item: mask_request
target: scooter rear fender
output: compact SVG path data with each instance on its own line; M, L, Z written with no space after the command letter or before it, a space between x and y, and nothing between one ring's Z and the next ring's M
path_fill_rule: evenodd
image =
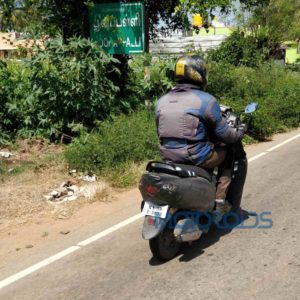
M145 240L149 240L154 238L155 237L160 234L167 225L167 224L171 218L171 215L169 211L168 211L166 219L162 219L158 217L146 216L145 217L143 226L142 235Z

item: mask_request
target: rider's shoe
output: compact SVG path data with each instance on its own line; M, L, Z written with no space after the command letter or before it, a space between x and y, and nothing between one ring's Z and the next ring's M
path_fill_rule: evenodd
M240 207L237 209L232 210L232 212L239 216L241 221L245 220L249 218L249 215L248 211L245 210Z
M220 222L225 214L230 212L232 207L232 206L227 200L221 199L216 199L215 202L216 203L214 217L215 215L214 220L217 224L218 223Z

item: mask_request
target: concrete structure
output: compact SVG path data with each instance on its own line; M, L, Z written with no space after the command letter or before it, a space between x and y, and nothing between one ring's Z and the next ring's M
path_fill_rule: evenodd
M195 36L201 36L205 37L215 35L222 35L229 36L233 32L233 28L226 26L223 22L219 22L216 18L214 21L212 21L211 27L207 28L209 29L201 28L199 31L199 32L194 31L193 34Z
M14 43L15 39L13 35L9 33L0 33L0 59L10 57L11 53L17 49L17 48Z
M226 38L226 35L210 35L205 37L203 36L193 36L187 37L179 36L162 38L158 38L156 42L150 42L150 52L154 54L172 54L183 53L188 52L194 50L200 50L204 51L218 47Z
M204 51L218 47L232 32L232 29L228 27L223 23L216 20L214 20L211 27L207 30L204 28L202 28L198 31L194 30L190 31L176 30L175 31L167 30L161 31L158 37L155 42L150 42L150 52L156 54L174 54L188 52L194 50L200 50Z
M16 33L0 33L0 59L9 58L17 58L27 56L31 53L34 46L37 45L43 48L43 44L41 40L26 39L22 38L20 34Z

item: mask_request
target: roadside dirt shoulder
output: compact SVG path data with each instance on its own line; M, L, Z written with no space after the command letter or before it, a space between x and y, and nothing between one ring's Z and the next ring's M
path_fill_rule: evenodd
M140 196L137 188L120 192L113 191L106 197L106 201L81 204L79 208L75 209L70 217L54 218L50 215L40 214L23 224L18 224L7 226L0 230L0 270L15 260L22 260L33 254L40 253L51 255L52 252L59 251L63 247L68 247L84 238L88 237L93 232L103 230L108 226L112 226L112 217L121 221L127 217L128 211L134 208L138 213Z

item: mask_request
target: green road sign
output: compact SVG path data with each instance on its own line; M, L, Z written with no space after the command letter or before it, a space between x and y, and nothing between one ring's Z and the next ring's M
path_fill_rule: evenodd
M111 3L95 4L90 10L90 29L91 39L97 41L104 50L111 54L133 54L142 53L146 50L145 33L145 23L144 4L141 2L133 2L129 3Z

